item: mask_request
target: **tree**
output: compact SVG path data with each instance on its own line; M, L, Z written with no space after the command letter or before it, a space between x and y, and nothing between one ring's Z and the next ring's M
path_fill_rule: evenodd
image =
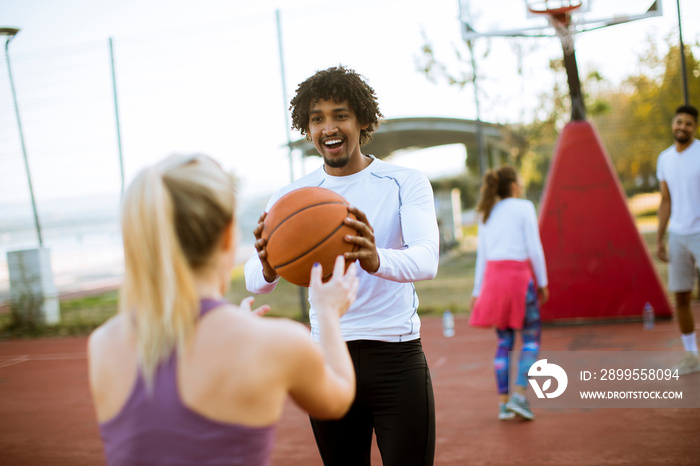
M559 132L569 120L570 106L568 84L562 58L549 61L549 67L553 80L552 89L541 93L538 97L539 104L526 119L528 123L508 124L504 125L506 144L510 149L507 162L513 164L520 171L527 188L527 196L534 200L539 199ZM432 44L426 39L416 63L418 71L424 74L432 82L444 81L451 85L460 87L475 86L475 100L491 101L491 96L482 94L478 89L478 84L482 79L476 68L475 54L479 54L480 58L485 58L489 53L488 48L476 53L472 44L467 44L469 60L464 59L467 55L462 47L453 47L454 56L450 66L436 57L436 52ZM522 64L523 58L529 51L526 43L513 38L513 49L519 58L518 62ZM591 108L594 113L608 109L607 104L596 98ZM476 157L467 158L468 173L473 173L476 166ZM593 72L583 82L602 80L599 73ZM522 66L517 71L522 77Z
M612 159L622 183L628 194L658 189L655 173L658 154L671 144L670 127L671 121L676 108L683 103L680 57L679 46L672 43L670 37L666 37L668 49L665 55L661 55L652 38L648 38L649 46L645 55L638 57L642 69L638 74L630 76L617 91L607 91L604 97L610 103L611 112L593 117L602 139ZM693 46L685 47L688 85L692 103L694 98L696 107L700 98L700 64L693 54Z
M647 39L649 45L645 54L639 57L641 71L625 80L620 86L610 88L600 72L593 70L582 80L583 93L588 116L595 124L627 194L658 189L655 176L656 160L659 153L671 144L670 123L677 106L683 103L679 45L674 45L672 36L665 38L667 52L663 56L653 37ZM570 102L563 59L550 60L549 68L554 78L552 90L538 96L538 105L522 123L505 125L510 155L508 162L513 164L520 170L527 187L527 196L537 201L543 189L546 175L559 133L568 120L570 113ZM470 62L463 60L464 55L455 47L455 55L462 67L449 67L437 59L433 47L426 39L417 68L433 82L442 79L452 85L463 87L478 79ZM700 63L692 52L699 47L697 42L685 48L687 77L691 103L700 106Z

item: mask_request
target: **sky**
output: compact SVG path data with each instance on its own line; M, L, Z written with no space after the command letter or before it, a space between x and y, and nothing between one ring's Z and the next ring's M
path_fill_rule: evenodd
M453 49L465 50L460 34L458 0L276 0L241 1L237 0L0 0L0 26L21 28L9 47L31 176L39 209L45 200L114 194L120 191L120 168L108 40L112 38L124 169L127 183L141 168L169 154L198 152L213 156L241 179L241 197L264 196L321 164L317 157L303 163L294 155L291 172L286 140L301 137L287 128L284 115L297 85L316 71L342 63L365 76L377 94L385 118L427 116L475 119L476 113L472 89L430 82L416 67L426 37L440 58L459 70ZM553 78L547 67L549 59L562 57L558 40L549 38L518 40L498 38L475 41L480 77L481 119L499 123L517 122L532 115L539 94L550 89ZM663 46L665 35L678 36L676 0L663 0L664 16L581 34L575 41L580 74L597 68L613 87L637 70L637 58L648 47L647 36ZM6 67L0 73L0 203L27 202L29 190ZM448 146L394 156L393 162L421 169L432 177L456 172L464 166L465 148ZM506 18L520 18L527 24L522 0L471 0L478 26L488 29L504 25ZM685 43L700 41L700 8L696 0L680 0ZM282 80L276 13L280 13L285 85ZM591 13L601 11L603 3L594 3ZM518 47L525 52L521 61L513 51ZM618 8L623 9L631 0L623 0Z

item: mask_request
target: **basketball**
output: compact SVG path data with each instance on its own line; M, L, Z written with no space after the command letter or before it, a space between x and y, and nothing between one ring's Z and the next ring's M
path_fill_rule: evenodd
M358 235L357 231L344 223L345 217L356 218L348 209L348 202L340 195L327 189L318 187L304 187L290 192L279 199L270 209L264 221L262 237L267 240L267 258L270 265L282 278L298 286L309 287L310 272L314 263L320 263L323 268L323 281L330 279L337 256L357 249L356 245L343 241L346 235Z

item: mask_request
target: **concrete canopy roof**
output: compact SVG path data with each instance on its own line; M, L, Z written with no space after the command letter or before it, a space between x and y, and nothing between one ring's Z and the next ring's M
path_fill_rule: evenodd
M363 153L374 155L379 158L385 158L398 151L407 150L415 150L450 144L462 144L466 146L468 153L477 154L477 122L472 120L449 118L417 117L419 118L400 118L384 120L374 133L372 141L362 147ZM503 126L492 123L481 122L486 150L496 149L500 151L505 151ZM312 143L303 138L291 143L291 147L301 151L303 157L319 155Z

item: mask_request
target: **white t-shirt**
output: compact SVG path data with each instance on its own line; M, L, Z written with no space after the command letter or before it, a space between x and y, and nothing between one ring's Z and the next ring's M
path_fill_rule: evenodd
M700 142L696 138L687 149L680 153L676 149L674 144L659 155L657 163L657 177L659 181L663 181L667 183L671 199L671 213L668 226L668 232L680 235L688 235L700 233Z
M334 191L365 213L373 229L381 265L376 273L370 274L358 267L359 287L356 300L340 321L342 334L346 341L365 339L394 342L414 340L420 337L420 320L417 313L418 301L413 282L435 278L439 260L439 236L432 189L426 176L419 171L393 165L374 158L372 163L362 171L348 176L329 176L322 167L276 192L269 200L266 211L283 195L295 189L308 186L320 186ZM274 289L276 282L267 283L263 277L262 266L256 253L245 264L246 287L254 294L268 293ZM311 335L318 341L318 321L315 308L310 308Z
M495 204L486 223L479 222L478 234L477 255L474 286L472 296L479 296L487 261L507 260L524 261L530 259L538 286L543 287L548 285L548 280L545 259L539 233L535 208L531 201L515 198L506 198Z

